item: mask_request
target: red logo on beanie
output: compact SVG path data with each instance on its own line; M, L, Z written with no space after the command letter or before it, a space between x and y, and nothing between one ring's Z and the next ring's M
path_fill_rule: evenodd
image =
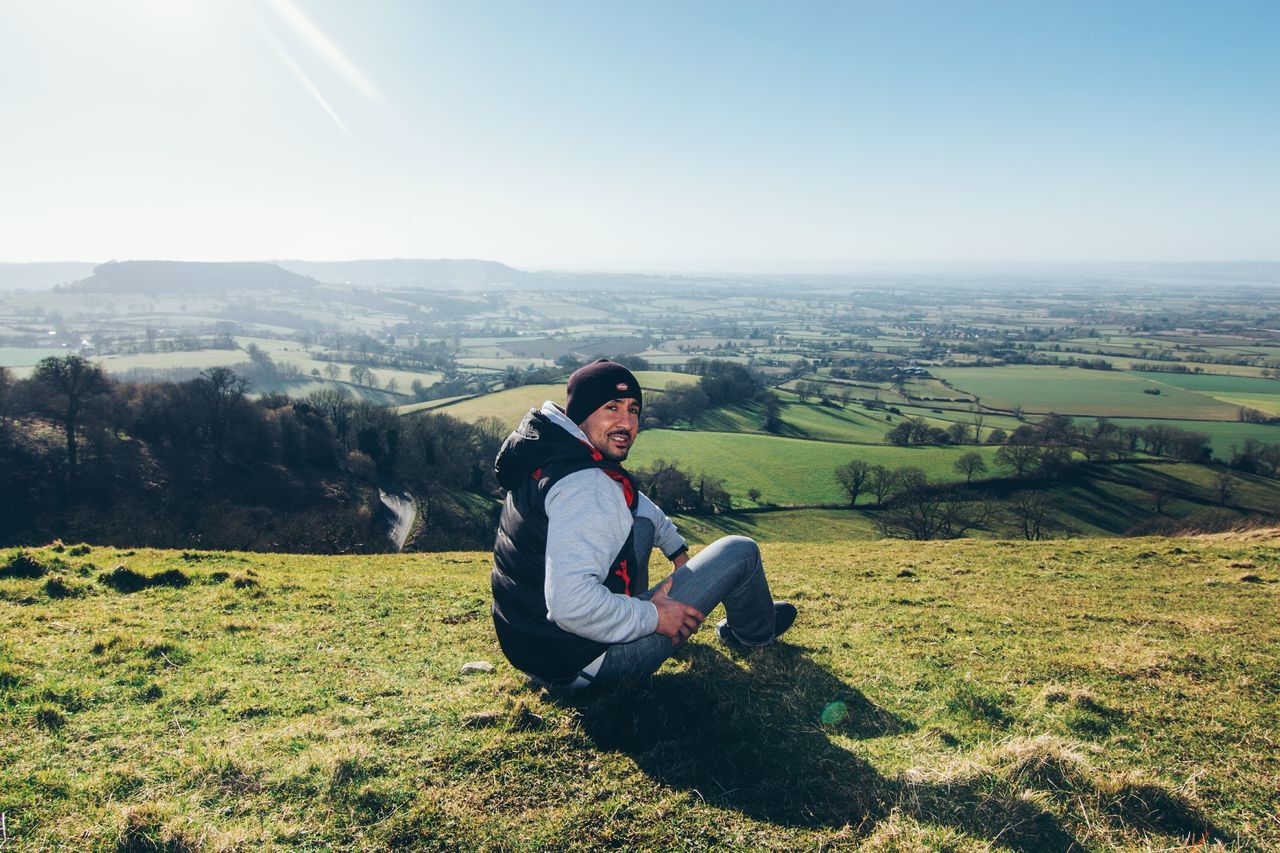
M628 390L628 385L624 382L620 382L616 384L616 390L620 391L624 391Z

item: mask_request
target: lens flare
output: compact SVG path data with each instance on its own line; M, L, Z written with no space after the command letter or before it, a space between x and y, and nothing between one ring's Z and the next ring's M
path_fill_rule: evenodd
M825 725L834 725L843 721L848 715L848 707L846 703L842 701L836 701L827 705L821 713L820 718L821 722Z

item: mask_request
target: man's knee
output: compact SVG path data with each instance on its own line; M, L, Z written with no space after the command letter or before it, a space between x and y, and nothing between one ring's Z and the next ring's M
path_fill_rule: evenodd
M715 544L720 545L726 556L747 561L759 561L759 547L755 540L748 537L737 535L720 538Z

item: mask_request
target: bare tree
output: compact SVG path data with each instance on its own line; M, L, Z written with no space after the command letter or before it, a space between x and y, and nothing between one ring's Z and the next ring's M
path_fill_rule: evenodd
M12 384L12 378L10 372L4 367L0 367L0 438L4 438L7 434L9 419L8 400L11 392Z
M109 381L99 366L73 353L60 358L51 356L38 363L31 377L41 409L59 422L66 436L67 482L75 480L77 464L77 447L76 434L81 425L85 407L96 397L105 394L109 389Z
M868 490L875 496L877 506L882 506L893 490L897 482L897 472L877 463L870 468L868 482Z
M1039 464L1041 457L1041 450L1033 445L1023 445L1005 444L998 449L995 456L995 460L998 464L1012 469L1018 477L1023 477Z
M971 418L971 422L973 426L975 435L975 443L982 443L982 430L985 419L985 413L976 408L972 413Z
M907 484L893 499L889 506L875 520L881 535L920 540L956 538L975 528L986 524L991 516L991 505L988 501L967 499L965 495L954 489L930 485L923 476L910 476L903 479Z
M1154 511L1159 514L1163 514L1165 506L1172 496L1172 492L1167 486L1162 483L1157 483L1151 487L1148 491L1152 499Z
M192 384L192 391L203 408L210 445L215 449L220 448L228 431L233 411L243 400L250 387L250 382L224 365L204 370Z
M866 460L856 459L838 467L835 471L835 478L849 498L849 505L853 506L866 485L871 469L870 465Z
M954 467L957 472L966 475L966 483L971 483L973 476L985 473L988 469L987 463L981 454L975 451L963 453L955 462Z
M1225 505L1231 499L1234 493L1235 487L1234 479L1228 471L1224 470L1220 470L1214 474L1212 485L1214 493L1220 505Z
M1047 495L1038 491L1024 491L1013 494L1008 503L1009 512L1026 540L1039 540L1050 524L1052 503Z

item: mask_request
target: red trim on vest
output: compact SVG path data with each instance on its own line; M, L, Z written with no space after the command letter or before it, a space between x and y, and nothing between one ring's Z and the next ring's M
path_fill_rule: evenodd
M613 573L617 576L622 578L624 585L624 594L628 596L632 595L630 584L631 580L629 576L627 560L619 560L619 568Z
M532 473L532 479L536 481L540 480L542 477L542 469L537 467Z
M617 471L609 469L602 469L608 476L620 485L623 490L625 501L628 509L634 509L636 504L635 492L631 482L626 476Z
M601 469L623 489L624 497L628 509L634 509L636 505L636 497L634 488L630 480L624 475L618 471L602 467ZM578 439L589 452L593 461L598 462L603 461L603 454L596 448L588 442Z

